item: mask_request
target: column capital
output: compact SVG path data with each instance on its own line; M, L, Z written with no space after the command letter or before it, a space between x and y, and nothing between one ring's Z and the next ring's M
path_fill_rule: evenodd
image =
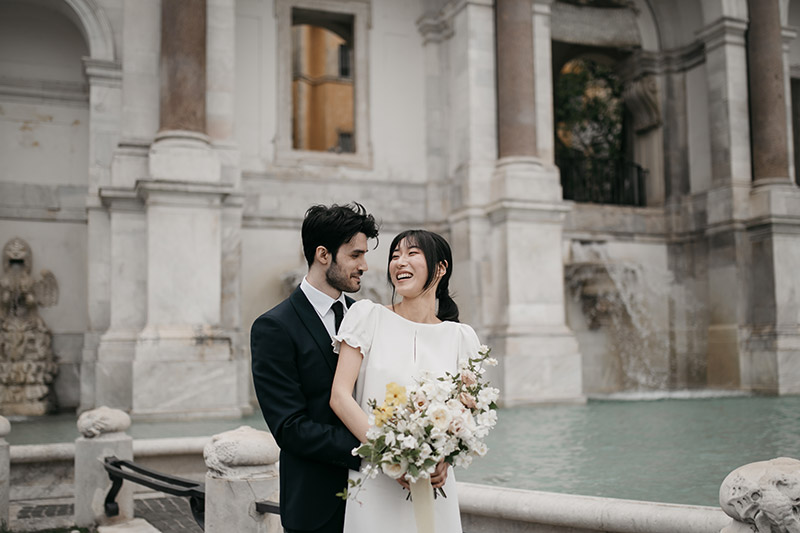
M723 17L703 28L697 34L698 39L705 43L706 51L710 51L724 45L730 45L745 46L746 42L745 35L748 25L746 20L729 17Z

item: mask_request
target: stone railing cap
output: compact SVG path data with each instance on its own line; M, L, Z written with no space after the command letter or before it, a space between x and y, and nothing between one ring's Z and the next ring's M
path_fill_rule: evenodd
M278 461L280 451L272 435L267 432L257 430L249 426L241 426L237 429L214 435L209 443L205 446L204 457L207 467L211 470L222 473L229 473L233 470L250 467L261 467L270 466Z
M103 434L118 432L122 432L128 429L132 423L129 415L123 411L105 406L101 407L87 411L81 414L78 419L77 424L78 431L86 438L94 438Z

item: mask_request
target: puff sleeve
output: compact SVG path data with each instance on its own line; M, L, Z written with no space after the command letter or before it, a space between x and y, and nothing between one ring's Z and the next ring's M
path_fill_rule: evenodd
M366 357L371 348L376 329L378 305L369 300L361 300L354 303L348 310L340 326L338 334L334 336L332 342L334 352L338 354L342 342L360 350L363 357Z
M460 343L458 357L458 362L469 360L467 359L477 357L480 346L481 345L477 335L471 326L461 323L463 324L459 324L460 330Z

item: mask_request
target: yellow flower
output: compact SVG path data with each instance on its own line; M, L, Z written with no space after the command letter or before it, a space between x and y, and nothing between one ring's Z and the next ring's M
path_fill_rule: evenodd
M393 415L394 411L394 407L385 403L382 406L378 407L373 410L373 414L375 418L375 425L379 427L383 426L389 418Z
M385 403L391 406L399 406L405 404L407 400L406 391L405 387L393 382L386 385L386 392Z

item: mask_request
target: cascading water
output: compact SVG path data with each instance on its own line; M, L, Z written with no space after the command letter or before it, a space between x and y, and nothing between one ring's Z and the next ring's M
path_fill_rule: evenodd
M605 366L612 364L617 375L611 379L614 385L605 385L604 390L629 391L666 390L670 384L670 351L668 305L672 278L669 273L631 261L613 261L604 244L574 242L571 250L572 262L565 267L566 285L580 304L590 330L600 330L605 334L607 354L603 358ZM602 372L609 373L605 367Z

